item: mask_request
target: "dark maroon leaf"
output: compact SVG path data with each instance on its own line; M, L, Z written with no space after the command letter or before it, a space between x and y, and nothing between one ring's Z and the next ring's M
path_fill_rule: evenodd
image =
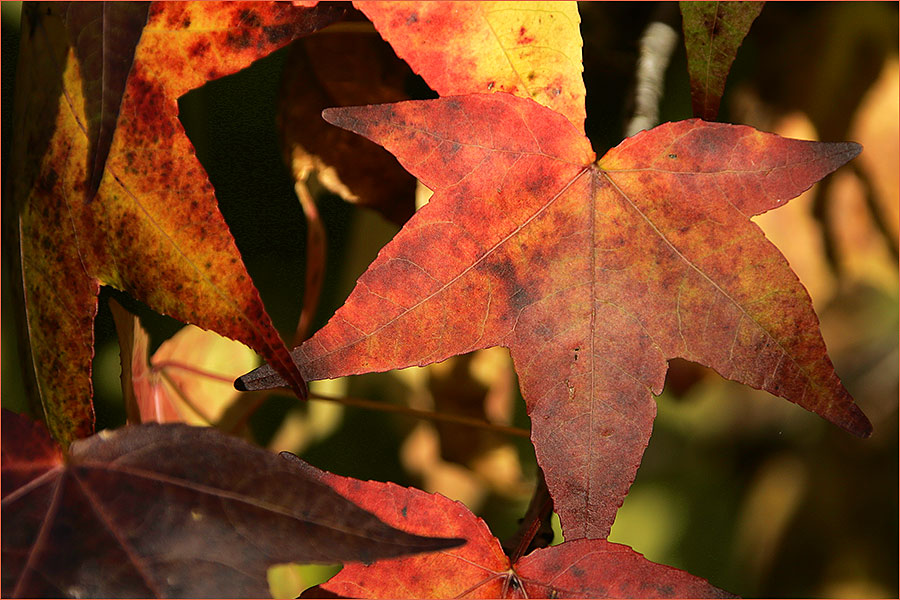
M54 472L63 466L63 457L58 447L51 439L46 427L42 424L3 410L2 416L2 477L3 516L4 524L2 531L2 594L7 597L11 591L6 578L11 574L23 572L28 558L25 554L7 551L8 547L19 547L30 544L29 534L6 518L6 498L15 490L21 490L38 485L47 477L55 477Z
M54 450L46 430L8 411L3 411L2 596L155 597L261 597L267 595L266 568L274 563L365 561L457 546L462 540L426 538L395 530L330 489L319 471L297 459L290 461L210 428L194 428L179 424L136 426L99 434L73 443L65 460Z
M88 123L89 151L89 195L95 194L99 186L110 149L128 74L132 65L135 51L148 17L150 2L70 2L62 14L70 40L80 64Z

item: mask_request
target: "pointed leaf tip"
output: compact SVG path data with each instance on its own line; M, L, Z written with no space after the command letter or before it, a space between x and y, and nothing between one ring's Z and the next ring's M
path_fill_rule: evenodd
M841 427L850 433L862 439L869 438L873 432L873 425L860 408L855 404L851 404L849 408L850 413L848 422L836 423Z
M243 375L235 380L234 385L235 389L246 392L270 389L282 387L286 387L288 384L284 378L279 374L269 365L265 364Z
M322 118L331 125L365 136L365 120L358 118L373 112L380 112L381 107L389 107L393 104L372 104L370 105L358 106L336 107L328 108L322 111Z
M341 110L338 108L327 108L322 111L321 115L324 120L332 124L334 124L335 115Z

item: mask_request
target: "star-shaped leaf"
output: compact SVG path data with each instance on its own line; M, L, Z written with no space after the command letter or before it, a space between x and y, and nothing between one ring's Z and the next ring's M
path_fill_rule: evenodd
M854 143L818 143L786 139L745 127L692 120L666 124L624 141L596 163L589 142L563 116L532 101L499 93L325 111L326 119L373 139L393 152L405 167L436 192L428 206L417 213L381 252L328 325L292 353L305 377L316 379L432 363L463 352L498 345L510 348L532 422L532 439L567 538L604 538L632 481L649 437L656 410L652 395L662 391L668 358L680 357L711 366L722 375L791 400L858 435L868 435L872 427L841 384L829 360L808 295L779 252L749 218L781 205L860 152ZM284 384L269 366L238 379L239 387L254 389Z
M362 481L322 472L321 480L345 497L374 514L390 525L415 534L465 538L468 542L460 547L408 558L381 560L371 565L350 564L321 587L328 591L347 597L380 598L599 598L732 597L706 581L677 569L651 562L627 547L602 540L578 540L536 551L511 561L483 521L461 504L441 496L388 483Z

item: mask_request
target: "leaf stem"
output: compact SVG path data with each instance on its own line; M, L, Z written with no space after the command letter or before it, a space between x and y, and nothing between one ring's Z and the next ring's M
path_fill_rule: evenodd
M313 399L384 412L400 414L419 419L456 424L497 432L519 437L530 438L530 431L526 429L492 423L484 420L463 416L415 409L408 407L352 397L341 397L319 394L310 392L309 399ZM160 371L165 368L183 370L218 381L229 383L233 383L233 378L203 370L195 367L174 361L162 361L152 365L153 370ZM253 411L260 405L266 396L262 396L254 403ZM274 389L271 393L280 393Z
M161 361L151 363L151 368L155 371L159 372L165 369L180 369L210 379L231 384L234 382L234 378L230 376L226 376L208 371L189 365L175 361Z
M321 294L326 258L326 233L315 202L307 187L305 178L295 172L296 181L295 186L295 192L299 200L307 222L306 267L303 305L293 339L293 346L301 344L308 336L311 324L317 310Z
M315 35L338 33L349 33L358 34L365 33L378 34L374 25L368 21L339 21L320 30Z
M510 559L511 563L515 564L520 558L534 549L548 546L552 542L553 536L551 521L553 509L553 499L549 492L542 469L539 468L537 485L528 508L515 534L501 544Z
M408 407L352 397L338 397L319 394L311 392L309 398L313 399L338 403L344 405L404 415L419 419L456 424L503 433L514 436L527 438L531 435L529 430L511 426L501 425L479 419L457 415L415 409Z
M163 380L167 382L185 405L194 412L209 425L213 425L213 420L198 406L192 402L190 398L184 392L178 383L164 370L159 370L159 373Z

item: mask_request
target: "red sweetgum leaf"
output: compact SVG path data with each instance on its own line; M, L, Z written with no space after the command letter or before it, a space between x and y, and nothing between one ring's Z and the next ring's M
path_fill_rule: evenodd
M504 92L531 99L562 114L583 134L585 117L585 89L582 77L580 18L576 2L480 2L476 1L442 2L358 2L354 5L371 20L381 35L410 66L441 96L475 93Z
M716 118L728 73L735 58L737 51L747 34L753 22L760 13L765 2L759 1L737 1L731 2L700 1L696 2L680 2L691 89L693 115L710 121Z
M4 409L3 415L2 596L53 597L265 597L268 592L266 569L274 563L363 561L452 547L461 540L426 538L394 529L331 490L314 469L297 459L292 462L209 428L195 428L178 424L133 426L75 442L64 461L41 426Z
M551 547L539 549L521 559L516 566L517 574L530 598L552 597L587 598L735 598L736 596L713 586L705 580L675 568L651 562L627 546L600 540L581 539Z
M858 154L858 144L807 142L782 138L746 127L691 120L665 124L627 139L596 163L588 141L563 116L533 102L501 93L325 111L326 118L383 144L436 194L380 253L328 324L292 353L307 380L428 364L481 348L499 345L510 348L532 424L532 440L567 539L605 538L633 478L649 438L656 409L652 395L661 393L669 358L683 358L710 366L726 377L779 395L858 435L867 436L872 427L838 379L827 355L809 297L784 258L749 218L780 205ZM284 385L272 368L263 367L237 381L242 390Z
M63 444L91 434L94 426L90 374L97 295L101 284L125 290L157 311L244 342L269 360L302 397L306 387L268 316L215 202L214 192L178 119L177 97L209 80L232 73L300 35L307 34L333 21L344 9L324 7L306 9L273 3L186 2L153 4L128 78L117 128L99 190L95 198L86 185L90 149L80 66L69 46L55 4L39 5L25 11L17 86L15 142L8 209L17 211L3 221L12 225L12 249L19 258L27 318L24 335L31 348L25 363L34 367L39 395L50 431Z
M380 560L371 565L348 565L320 588L343 597L381 598L557 598L572 597L595 598L635 597L656 598L679 597L733 597L703 580L679 570L651 562L627 547L602 540L579 540L536 551L512 564L484 522L461 504L439 495L386 483L355 480L324 472L321 479L345 497L397 528L421 535L459 536L468 540L465 545L431 554L398 559Z
M111 145L128 74L134 58L134 52L147 19L150 2L88 2L67 2L62 15L73 48L80 64L90 151L88 178L89 195L97 192Z

